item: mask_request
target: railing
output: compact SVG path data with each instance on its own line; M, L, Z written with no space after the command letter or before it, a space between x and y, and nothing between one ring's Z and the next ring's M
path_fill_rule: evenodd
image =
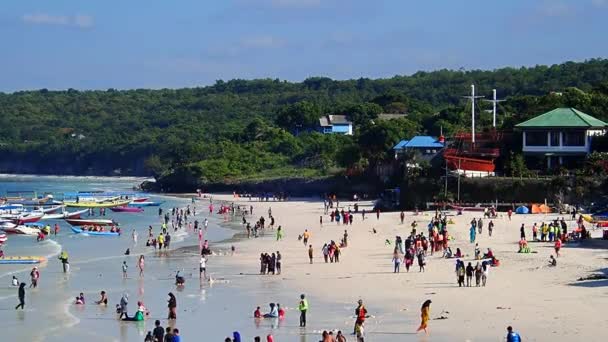
M444 148L444 156L467 155L465 154L472 155L495 157L495 158L500 156L500 148L465 148L461 149L451 148Z

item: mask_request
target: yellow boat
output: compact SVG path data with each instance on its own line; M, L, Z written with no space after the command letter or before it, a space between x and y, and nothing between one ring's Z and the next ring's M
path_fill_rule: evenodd
M124 206L130 203L131 200L124 200L122 201L99 202L88 201L90 202L68 202L64 203L67 207L90 208L109 208L113 207Z

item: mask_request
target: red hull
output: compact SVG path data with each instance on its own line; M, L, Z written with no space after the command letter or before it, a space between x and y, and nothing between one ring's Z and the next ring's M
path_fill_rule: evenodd
M134 199L133 202L144 202L148 200L150 198L136 198L138 199Z
M464 157L452 155L444 155L444 157L448 163L448 167L453 170L461 170L483 172L494 172L495 168L494 162L492 160L473 158Z

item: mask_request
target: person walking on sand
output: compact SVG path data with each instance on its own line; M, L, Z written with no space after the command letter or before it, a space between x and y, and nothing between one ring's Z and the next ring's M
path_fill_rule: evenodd
M279 251L277 251L276 254L276 271L279 276L281 273L282 261L281 263L282 257Z
M309 245L308 253L310 264L313 264L313 249L312 245Z
M520 239L524 240L526 239L525 230L525 226L522 222L520 229Z
M470 287L472 282L472 278L474 273L474 268L471 263L472 262L469 262L466 268L466 281L467 287Z
M144 276L144 266L145 262L144 257L143 255L140 255L138 262L138 267L140 270L139 276L142 277Z
M405 213L402 211L401 210L400 217L400 223L403 224L404 224Z
M276 232L276 241L279 241L283 239L283 234L282 227L279 225Z
M421 323L419 327L416 332L423 330L428 334L428 322L430 318L430 305L432 302L431 300L427 300L422 304L421 311Z
M401 260L397 247L395 247L392 261L394 265L394 273L400 273L400 268Z
M493 229L494 228L494 224L492 220L491 219L488 225L488 227L489 237L493 236L492 235Z
M476 239L476 229L475 225L471 225L469 234L470 236L470 243L474 243Z
M418 253L417 260L418 258L419 272L424 272L425 270L425 266L426 264L424 252L422 250Z
M306 246L308 243L310 237L310 233L306 228L302 236L303 238L303 244Z
M300 312L300 327L306 327L306 314L309 307L309 305L307 299L306 299L304 294L300 294L300 301L298 307L298 308Z
M556 239L554 246L555 251L556 255L556 257L559 257L560 255L560 250L562 246L562 242L561 239Z
M26 283L22 282L19 287L18 291L18 295L19 303L15 308L15 310L19 309L20 307L23 311L25 303L25 289Z

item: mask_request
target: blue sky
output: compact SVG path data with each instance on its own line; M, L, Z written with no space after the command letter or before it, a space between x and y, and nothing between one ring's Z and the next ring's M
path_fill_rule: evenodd
M338 79L366 77L377 78L443 68L490 69L505 66L527 66L608 56L606 37L608 30L608 0L366 0L145 0L65 1L3 0L0 12L0 92L33 89L171 88L209 85L219 79L246 78L277 78L297 81L312 76L326 76Z

